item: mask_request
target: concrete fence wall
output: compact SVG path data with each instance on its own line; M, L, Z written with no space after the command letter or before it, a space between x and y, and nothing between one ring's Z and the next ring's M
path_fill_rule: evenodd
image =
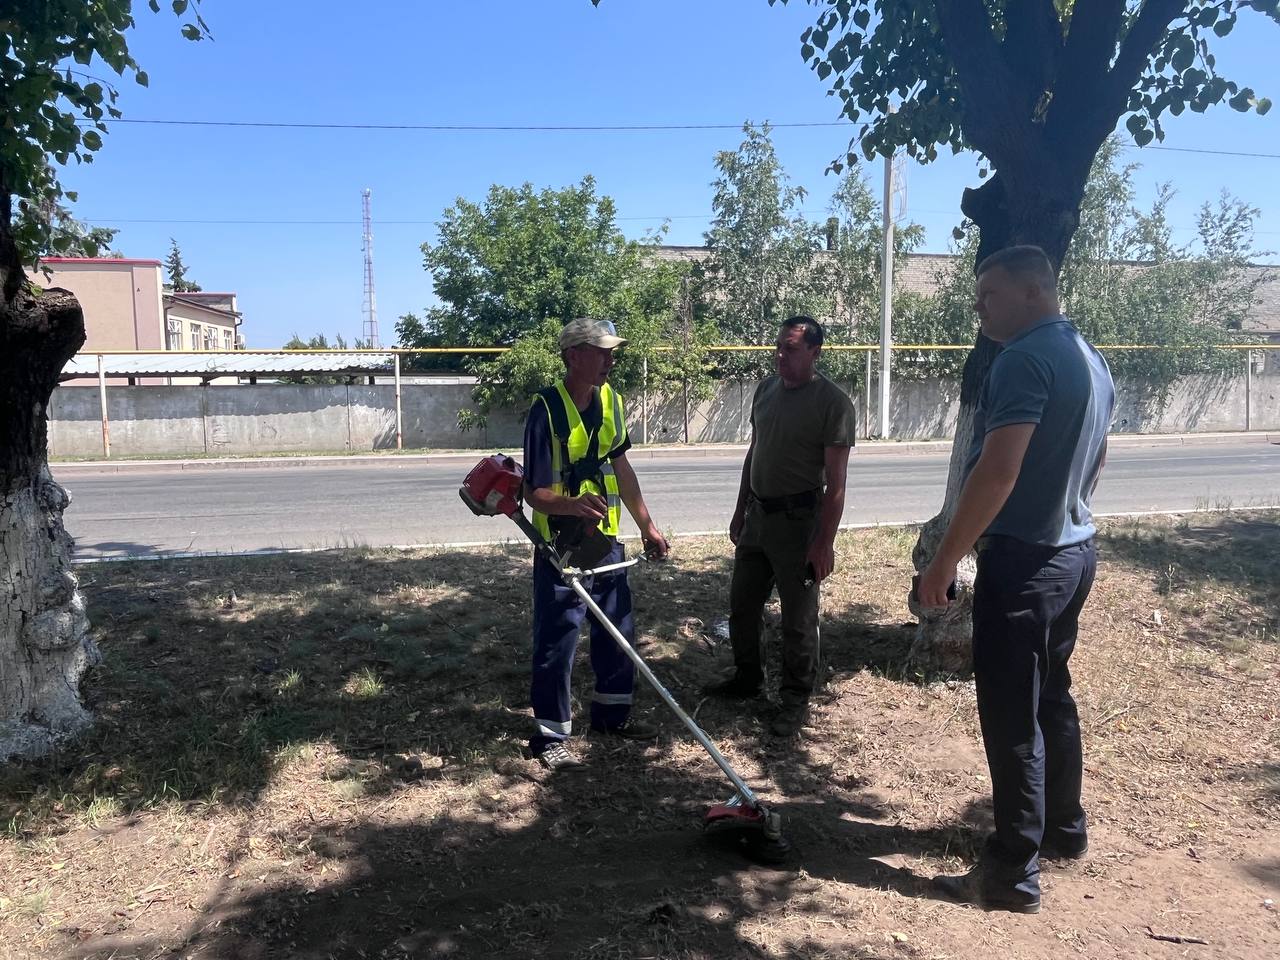
M395 445L395 395L393 385L109 386L107 394L112 456L219 454L393 449ZM1169 433L1280 429L1280 372L1254 376L1246 392L1246 377L1189 376L1164 392L1133 382L1119 382L1115 431L1121 433ZM401 387L404 448L516 450L522 441L522 410L491 415L487 429L463 433L456 427L458 411L471 408L470 386L463 384L406 384ZM948 381L902 382L894 384L890 432L896 440L949 437L953 431L959 404L959 385ZM56 457L94 456L102 453L101 412L97 388L60 387L50 403L50 453ZM691 443L747 441L753 382L721 383L712 399L688 407L688 438ZM628 417L633 438L654 443L683 442L685 435L685 403L677 396L628 397ZM868 411L860 390L853 396L860 415L873 425L879 422L873 399Z

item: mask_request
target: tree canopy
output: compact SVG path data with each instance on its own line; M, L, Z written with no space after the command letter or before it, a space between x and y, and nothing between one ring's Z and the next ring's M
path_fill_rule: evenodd
M57 221L53 215L64 199L74 202L77 195L63 190L50 158L59 166L92 161L94 153L102 148L108 120L122 116L116 105L120 90L99 75L106 71L146 86L149 79L130 54L126 33L134 24L132 0L44 0L4 4L4 45L0 53L0 105L5 121L0 127L0 270L4 271L5 302L11 300L22 280L21 264L34 266L39 255L57 250ZM198 12L199 0L173 0L169 5L182 22L181 31L188 39L197 40L207 35L207 26ZM148 6L157 13L161 7L158 0L149 0Z
M464 428L479 423L490 407L520 403L561 371L555 336L563 322L581 315L611 318L631 343L616 378L623 388L637 379L637 365L667 331L679 283L680 266L646 258L643 244L627 239L617 227L613 200L597 194L594 178L586 176L579 183L560 189L493 185L480 204L459 197L442 215L437 243L423 243L424 265L431 274L439 305L427 310L424 318L407 314L396 326L401 346L513 346L513 350L496 360L481 359L470 364L481 380L474 394L481 416L462 418Z
M966 190L962 203L965 214L981 228L981 254L1018 242L1038 243L1060 264L1075 228L1083 189L1097 151L1123 116L1127 131L1139 146L1164 138L1162 118L1227 102L1233 109L1266 114L1271 101L1219 73L1211 43L1234 30L1241 15L1259 15L1280 23L1279 0L806 0L821 12L800 38L800 52L857 129L846 154L832 168L901 149L923 162L935 159L941 149L975 149L993 165L993 175L981 188Z

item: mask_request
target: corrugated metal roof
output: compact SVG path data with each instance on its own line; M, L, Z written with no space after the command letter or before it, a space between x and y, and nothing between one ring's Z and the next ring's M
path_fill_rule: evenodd
M104 372L112 377L168 376L274 375L279 374L345 374L360 375L378 372L391 372L394 368L393 354L359 353L296 354L290 353L252 353L238 352L198 354L162 353L150 354L110 355L103 357ZM85 376L98 376L97 354L77 354L63 369L61 379Z

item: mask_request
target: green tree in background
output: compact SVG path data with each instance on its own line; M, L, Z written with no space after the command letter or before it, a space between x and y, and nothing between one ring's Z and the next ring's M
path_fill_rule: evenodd
M401 346L511 346L511 351L496 358L469 358L463 366L480 378L473 395L479 412L464 411L458 419L463 430L482 425L491 409L524 405L531 394L563 372L555 341L562 323L578 316L594 316L613 320L632 344L614 379L622 391L638 385L643 358L650 358L651 376L663 378L665 369L652 348L660 341L670 320L679 287L681 267L646 256L646 245L627 239L616 226L614 201L597 193L594 179L588 175L579 183L559 190L492 186L482 204L459 198L443 215L436 244L423 244L424 263L441 304L428 310L422 319L409 314L396 325Z
M772 345L782 319L799 312L819 317L828 315L832 296L818 256L823 248L823 227L805 218L802 207L807 191L792 185L775 152L768 123L758 127L748 122L743 126L744 138L736 150L717 153L714 163L718 176L713 183L712 222L704 237L709 255L698 271L700 297L724 344ZM772 368L768 353L721 354L717 364L723 376L758 376Z
M831 308L827 324L828 342L835 344L873 344L879 341L881 317L881 291L883 240L882 207L858 167L852 166L843 174L832 198L827 229L829 253L821 262L820 275ZM924 298L897 290L908 255L924 241L924 229L916 223L895 224L893 240L893 274L895 281L893 304L895 339L900 342L933 342L904 339L912 324L908 321L925 302ZM824 356L823 367L827 375L844 381L859 378L866 363L865 354L830 351ZM895 354L894 364L901 362Z
M336 334L331 344L326 334L316 334L305 341L295 332L290 340L283 345L283 350L367 350L372 349L371 342L356 337L350 347L343 334ZM282 376L277 379L283 383L318 385L334 385L346 382L347 377L318 374L302 376Z
M187 279L187 268L183 260L180 248L176 240L171 237L171 248L166 260L166 267L170 280L170 289L176 293L200 292L202 288L197 284Z
M123 256L112 247L117 229L86 224L75 218L70 209L50 195L46 195L40 203L20 203L13 225L13 233L18 236L37 236L47 230L46 247L39 252L41 256L75 257L79 258L118 257ZM68 199L76 199L73 193ZM54 175L50 169L48 176Z

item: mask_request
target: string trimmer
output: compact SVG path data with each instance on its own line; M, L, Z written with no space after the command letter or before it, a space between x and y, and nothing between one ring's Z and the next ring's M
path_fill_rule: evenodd
M459 492L462 499L476 516L506 516L511 518L580 598L595 620L605 629L663 701L682 722L732 784L736 792L728 801L712 806L704 816L704 829L734 842L747 857L767 863L783 862L792 847L781 831L781 816L765 806L691 717L684 711L614 624L606 616L581 582L586 577L633 566L639 559L594 567L609 551L599 543L608 539L596 529L588 529L578 540L560 550L549 544L522 512L523 470L513 458L499 454L482 459L467 475Z

